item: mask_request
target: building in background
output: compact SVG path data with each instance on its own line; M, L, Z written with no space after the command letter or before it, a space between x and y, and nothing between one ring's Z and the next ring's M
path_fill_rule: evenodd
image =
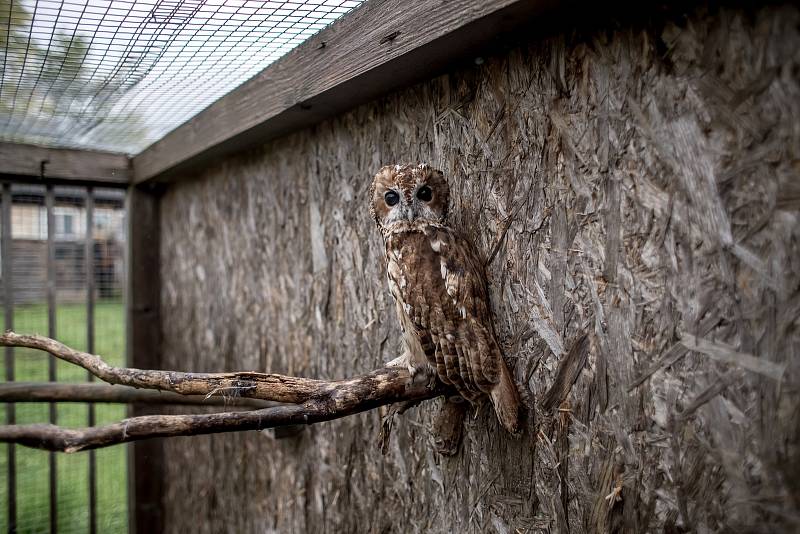
M47 213L45 203L45 188L37 185L15 184L12 190L13 201L11 218L14 300L17 305L42 302L46 299L47 285ZM85 188L57 187L55 191L54 219L56 300L60 302L85 301L86 276L85 245L87 217ZM94 270L96 298L121 298L125 231L124 190L98 189L94 191L93 234ZM0 267L0 282L4 275Z

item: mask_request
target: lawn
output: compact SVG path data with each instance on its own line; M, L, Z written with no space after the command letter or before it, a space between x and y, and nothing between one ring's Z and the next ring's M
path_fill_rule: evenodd
M18 533L39 533L49 531L49 481L48 452L17 446L16 453ZM128 523L127 446L122 445L96 451L98 500L97 523L99 532L126 532ZM69 455L57 454L57 477L58 529L60 533L89 532L88 485L88 451ZM125 333L124 309L120 300L98 301L95 306L95 351L110 363L119 365L124 362ZM63 304L57 307L57 339L74 348L86 351L86 308L84 304ZM48 381L48 354L27 349L15 349L15 379L19 381ZM47 334L47 306L35 304L15 307L14 330L18 332ZM58 403L57 408L57 421L60 426L75 427L86 426L88 414L87 404ZM18 403L16 407L17 423L48 423L48 404ZM7 446L0 443L0 532L7 532ZM57 380L61 382L87 382L86 370L59 361L57 365ZM123 419L126 414L125 406L114 404L96 404L97 424ZM0 326L4 319L0 311ZM3 367L0 376L5 379Z

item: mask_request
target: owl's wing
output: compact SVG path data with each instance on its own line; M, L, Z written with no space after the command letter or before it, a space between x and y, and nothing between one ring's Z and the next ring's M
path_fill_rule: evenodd
M417 279L410 289L407 301L411 304L412 321L423 339L426 335L430 336L430 350L426 351L429 361L434 365L441 380L452 385L469 400L476 397L482 392L487 394L498 381L502 356L494 336L485 273L482 264L468 242L448 229L434 228L424 234L430 247L420 246L417 250L428 257L418 259L427 267L418 272L426 279Z

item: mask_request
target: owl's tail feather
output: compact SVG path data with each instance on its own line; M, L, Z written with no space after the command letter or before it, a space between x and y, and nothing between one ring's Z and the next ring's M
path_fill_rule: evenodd
M500 371L500 380L491 391L490 396L498 419L503 426L512 434L519 434L521 423L521 415L522 406L517 388L511 375L504 362L502 362Z

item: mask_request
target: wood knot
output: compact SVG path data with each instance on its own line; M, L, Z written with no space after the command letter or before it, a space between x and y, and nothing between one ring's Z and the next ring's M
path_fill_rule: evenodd
M395 31L383 37L378 43L382 45L393 41L402 33L400 31Z

